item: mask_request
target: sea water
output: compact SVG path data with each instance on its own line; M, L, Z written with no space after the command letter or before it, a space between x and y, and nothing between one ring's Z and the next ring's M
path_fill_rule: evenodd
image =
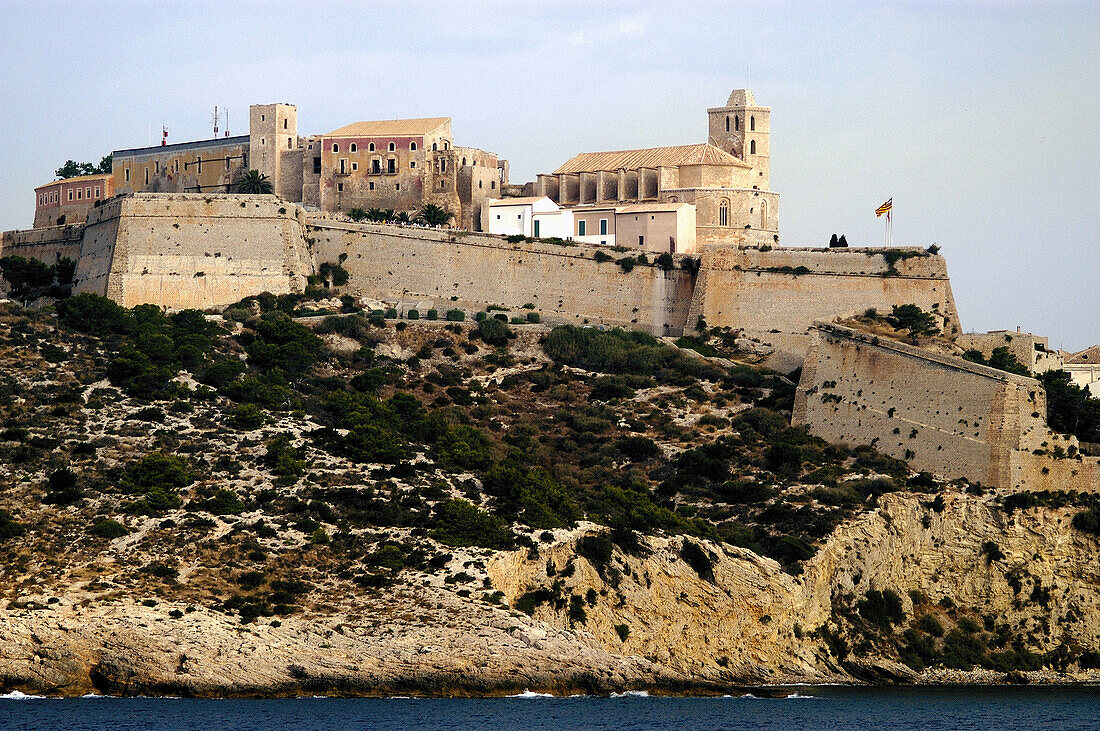
M0 695L0 730L15 731L26 729L147 729L151 731L196 731L250 729L339 730L354 729L870 729L877 731L916 729L992 729L999 731L1042 729L1100 729L1100 688L1066 687L1016 687L944 689L902 688L794 687L768 690L769 698L742 694L720 697L656 697L634 692L608 697L558 697L530 692L504 698L478 699L433 699L411 698L359 699L314 698L259 700L219 700L89 697L73 699L47 699L19 694Z

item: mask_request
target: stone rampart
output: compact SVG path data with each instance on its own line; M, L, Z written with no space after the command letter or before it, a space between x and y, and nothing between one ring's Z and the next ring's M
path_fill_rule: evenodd
M642 329L658 335L680 334L685 324L693 286L693 275L678 266L668 272L651 265L639 265L627 273L613 261L598 262L594 257L597 252L607 253L607 247L582 244L566 246L536 241L510 244L499 236L378 224L353 224L311 217L308 232L315 263L342 261L350 276L350 287L359 294L379 300L415 299L432 300L440 311L457 306L482 308L494 304L516 309L531 302L547 321L613 326Z
M148 302L172 308L202 308L222 306L265 290L277 294L303 290L306 276L314 270L301 234L300 209L269 195L183 194L138 194L117 198L92 211L86 224L74 280L74 292L91 292L108 296L127 307Z
M746 334L790 353L804 354L809 346L809 329L814 321L873 308L888 312L892 306L912 303L944 317L949 331L959 332L959 319L943 258L918 248L885 250L881 248L839 249L802 248L746 249L730 246L709 246L703 249L702 261L688 322L694 324L701 315L709 327L722 326L745 330ZM895 259L892 264L887 258L888 250Z
M0 256L17 256L27 259L35 259L51 265L60 257L78 260L80 253L80 247L84 228L83 224L68 225L3 232L0 236Z
M830 441L852 445L871 444L882 452L910 462L914 467L950 478L962 478L992 486L1022 489L1067 489L1100 490L1100 459L1079 456L1075 438L1053 433L1046 425L1046 395L1038 381L833 324L817 322L812 331L812 344L805 361L796 395L792 423L806 425L811 432Z

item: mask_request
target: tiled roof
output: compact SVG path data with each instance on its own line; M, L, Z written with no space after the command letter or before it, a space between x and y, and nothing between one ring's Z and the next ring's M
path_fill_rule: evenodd
M671 167L694 164L707 164L752 167L717 147L706 143L699 144L617 151L580 153L555 170L555 174L604 171L616 171L620 169L654 168L664 166Z
M668 202L666 203L644 203L629 205L617 209L617 213L630 213L653 212L675 211L684 206L693 205L685 202Z
M532 196L528 197L520 197L497 199L491 199L488 204L492 206L529 205L544 199L547 196Z
M347 125L325 135L327 137L361 137L384 136L425 135L451 120L449 117L435 117L433 118L403 119L358 122Z
M46 187L63 183L73 183L99 181L112 177L112 173L103 173L83 176L78 176L54 181L42 185L35 188L35 190Z
M234 146L250 143L250 135L239 135L241 136L215 138L190 142L151 146L142 148L135 148L113 151L114 158L144 155L155 155L168 154L179 151L214 147Z
M1064 359L1064 363L1069 364L1100 364L1100 345L1095 345L1075 353L1071 356Z

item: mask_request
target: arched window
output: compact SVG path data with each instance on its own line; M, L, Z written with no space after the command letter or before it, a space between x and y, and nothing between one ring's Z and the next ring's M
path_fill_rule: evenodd
M730 118L727 114L725 121L725 124L726 132L730 132Z
M760 219L760 223L759 228L764 229L768 229L768 218L767 214L768 210L768 205L767 201L761 201Z
M432 151L437 151L438 149L437 143L433 142L432 145Z
M368 151L373 152L376 150L375 144L372 141L368 146Z
M750 154L756 154L756 142L757 141L754 140L750 141Z
M739 117L735 117L734 120L735 130L738 131L740 130L740 126Z
M467 165L467 158L463 157L462 160L462 165L465 166Z
M729 201L726 199L721 199L719 206L719 226L725 226L729 225Z
M750 120L750 131L755 131L755 117L751 115Z
M339 146L337 143L333 143L332 148L332 152L334 153L338 153L339 151Z
M417 143L415 142L411 142L410 145L410 150L413 151L417 150Z
M443 148L444 150L448 150L449 148L449 142L445 141L443 143Z
M677 203L678 201L677 197L673 196L669 198L669 202L672 203Z
M389 151L395 151L395 144L394 142L390 142L388 148Z
M356 143L351 143L349 149L349 151L353 153L357 151L357 147Z

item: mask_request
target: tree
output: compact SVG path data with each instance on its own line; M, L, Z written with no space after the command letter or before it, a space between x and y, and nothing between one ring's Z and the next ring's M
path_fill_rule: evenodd
M237 193L250 194L269 194L273 193L273 185L267 176L256 170L248 170L236 184L235 189Z
M425 203L418 213L418 218L428 226L437 227L445 226L454 216L436 204Z
M72 160L67 160L65 164L55 171L55 176L60 179L65 179L87 175L112 173L113 164L113 155L108 155L103 157L98 165L87 162L76 162Z
M848 242L847 244L846 236L842 234L838 239L837 246L843 248L848 247Z
M831 237L829 243L829 248L834 248L838 247L838 239L837 234L833 233Z

